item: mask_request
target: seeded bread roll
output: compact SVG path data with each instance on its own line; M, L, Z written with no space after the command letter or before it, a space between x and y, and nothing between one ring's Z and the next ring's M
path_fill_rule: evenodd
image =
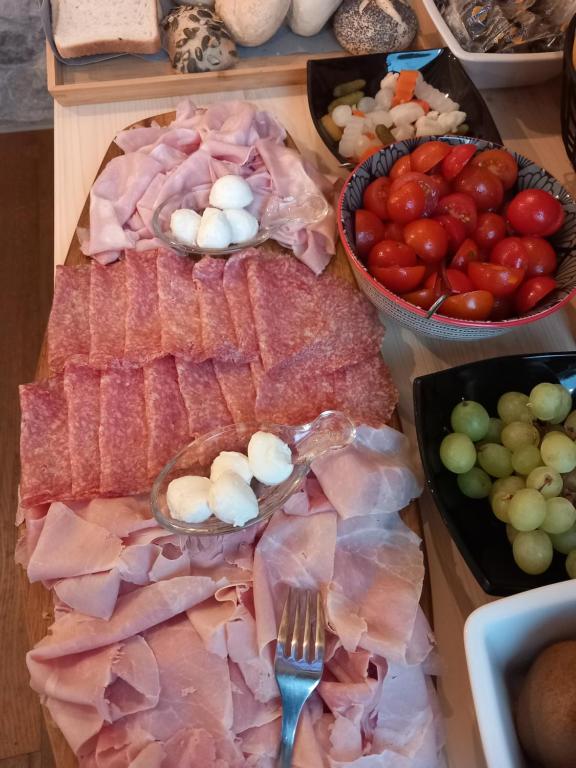
M160 46L156 0L124 0L120 3L116 0L51 0L52 10L52 23L54 40L60 54L64 58L111 53L131 53L146 54L159 52Z

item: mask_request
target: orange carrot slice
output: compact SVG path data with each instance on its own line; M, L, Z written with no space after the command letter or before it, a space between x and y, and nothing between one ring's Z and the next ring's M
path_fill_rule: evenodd
M365 112L356 109L352 109L352 114L355 116L361 117L365 117Z
M399 76L396 82L396 87L392 102L392 106L396 106L411 101L414 95L415 86L418 78L418 71L408 70L404 70L399 73Z
M370 131L368 131L364 132L364 134L367 138L371 140L375 140L377 138L375 133L374 133Z

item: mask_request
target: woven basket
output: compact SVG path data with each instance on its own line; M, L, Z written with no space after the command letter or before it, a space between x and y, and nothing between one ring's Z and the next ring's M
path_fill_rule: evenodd
M576 14L569 24L566 35L564 49L561 115L562 136L566 151L572 164L576 169L576 72L574 66L574 45L576 29Z

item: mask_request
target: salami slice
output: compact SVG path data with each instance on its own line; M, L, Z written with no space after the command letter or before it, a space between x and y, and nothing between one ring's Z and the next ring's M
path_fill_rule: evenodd
M189 440L188 421L187 414L178 384L178 380L175 362L172 356L156 359L144 367L144 379L148 441L147 471L149 480L153 480L162 468Z
M105 370L101 375L100 398L100 419L99 442L101 462L101 491L103 495L118 496L135 494L147 489L147 433L144 391L144 378L142 369L117 367Z
M106 367L114 361L123 359L125 347L126 309L126 293L125 262L119 262L113 265L103 266L93 263L90 270L90 299L89 306L90 342L90 365L99 368Z
M335 373L334 380L335 408L344 411L357 423L377 427L387 423L390 419L399 399L399 394L391 378L390 373L380 353L360 363L343 369Z
M253 381L250 364L237 364L214 361L214 367L217 378L229 411L236 424L254 421L255 417L255 406L256 394Z
M64 388L68 410L68 428L72 484L72 497L77 498L86 498L97 496L100 490L100 463L99 440L100 408L100 371L89 366L72 365L66 367L64 375Z
M188 416L188 427L190 436L194 437L224 426L232 424L233 420L221 391L214 369L213 363L209 360L198 364L176 357L176 364L179 386Z
M265 374L260 381L256 402L256 417L258 421L265 421L282 424L298 424L305 423L313 419L322 411L334 408L333 374L327 374L322 371L310 371L307 367L296 364L277 371Z
M205 357L230 362L247 362L240 353L235 331L223 286L223 278L225 261L208 257L204 258L194 266L194 280L198 293L202 331L202 340Z
M63 387L62 375L44 381L20 386L21 425L20 446L21 470L20 486L21 502L24 507L69 497L71 493L71 474L68 429L67 405Z
M125 258L127 304L126 305L126 329L125 352L127 361L135 363L144 363L161 356L161 335L156 262L158 253L154 250L142 252L128 251Z
M254 248L231 256L226 262L223 277L223 286L236 335L239 350L242 357L247 360L257 359L259 352L258 343L252 310L246 270L246 259L257 256L258 252Z
M198 362L204 359L202 344L200 313L197 293L193 280L193 261L167 251L158 252L157 271L162 350L164 354L180 355Z
M84 361L88 358L90 345L89 322L90 267L86 266L57 266L53 303L47 328L48 350L48 362L50 371L54 373L62 370L67 360Z

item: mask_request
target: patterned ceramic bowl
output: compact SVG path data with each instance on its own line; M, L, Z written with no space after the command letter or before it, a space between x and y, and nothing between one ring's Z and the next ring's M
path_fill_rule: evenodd
M453 340L475 340L495 336L536 321L555 312L576 294L576 204L560 183L544 170L520 154L510 152L518 162L519 172L516 191L534 187L548 191L562 203L566 216L564 226L550 240L556 251L559 263L556 279L558 288L533 310L523 316L498 322L457 320L437 313L428 319L426 311L404 300L386 288L370 275L356 253L354 242L354 212L362 206L363 192L371 181L388 173L397 159L413 151L418 145L438 138L429 137L398 142L376 153L357 166L345 182L339 199L338 216L339 233L358 285L377 309L418 334ZM481 150L500 147L490 142L468 137L445 136L440 139L450 144L473 143Z

